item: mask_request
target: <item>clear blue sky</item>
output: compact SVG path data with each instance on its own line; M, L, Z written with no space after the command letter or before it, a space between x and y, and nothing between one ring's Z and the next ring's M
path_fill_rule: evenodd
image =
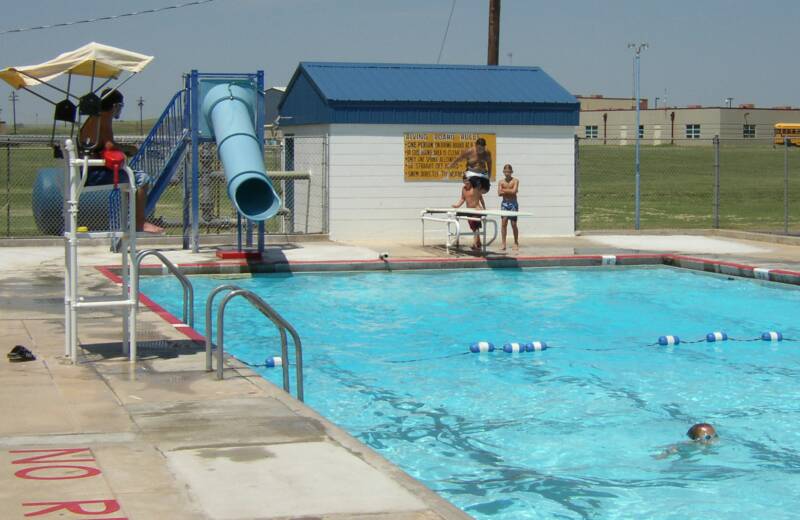
M722 105L724 97L734 97L734 104L751 102L759 106L786 105L800 106L800 70L798 66L800 2L783 0L709 0L635 1L621 0L556 2L541 0L502 0L500 64L540 66L573 93L624 97L632 94L632 52L625 47L628 41L648 41L651 47L642 54L642 97L667 96L670 105ZM156 56L153 64L123 88L127 104L124 120L138 118L137 97L145 98L144 117L156 117L181 84L181 74L194 68L207 72L247 72L264 69L268 86L285 86L300 60L436 63L453 0L217 0L208 4L111 21L0 35L0 67L39 63L92 40ZM4 10L0 31L124 13L182 3L187 0L73 0L23 0ZM488 0L457 0L441 63L486 64ZM43 123L50 119L53 109L26 92L19 90L18 121ZM0 84L0 118L11 120L10 87Z

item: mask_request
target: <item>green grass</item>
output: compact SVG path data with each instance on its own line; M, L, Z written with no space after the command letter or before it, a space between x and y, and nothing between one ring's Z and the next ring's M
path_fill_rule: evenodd
M713 224L715 169L713 146L694 146L644 145L640 153L640 183L641 194L640 223L642 229L673 228L712 228ZM782 231L784 224L784 148L765 143L751 145L722 143L720 150L720 228L759 231ZM634 229L634 146L582 144L580 150L579 229ZM790 231L800 232L800 148L790 148Z
M52 157L52 149L43 147L18 149L0 146L0 237L23 237L41 235L35 223L31 208L32 202L31 197L32 187L40 168L57 167L63 167L63 161Z

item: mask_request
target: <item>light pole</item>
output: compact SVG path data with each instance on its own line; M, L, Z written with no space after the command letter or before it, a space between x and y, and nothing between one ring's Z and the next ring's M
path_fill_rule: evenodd
M13 134L17 134L16 115L16 102L19 96L13 90L9 96L9 99L12 103L12 114Z
M489 26L488 49L487 65L496 66L499 64L499 48L500 26L500 18L501 0L490 0L489 13Z
M634 65L635 75L634 80L635 86L636 108L636 119L635 130L636 134L635 149L635 230L640 230L640 129L640 55L641 51L649 47L648 43L628 43L627 47L634 50Z
M139 129L139 134L143 136L143 109L144 101L143 97L140 96L138 100L138 105L140 114Z

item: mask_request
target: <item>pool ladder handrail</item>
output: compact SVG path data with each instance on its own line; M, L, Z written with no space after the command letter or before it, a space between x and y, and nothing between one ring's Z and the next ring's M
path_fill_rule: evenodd
M140 271L140 267L143 259L149 256L154 256L160 259L170 272L178 279L182 286L183 290L183 322L194 329L194 293L192 284L189 280L161 251L154 249L149 249L138 252L135 259L136 265L136 285L138 290Z
M217 312L217 380L223 380L224 341L224 311L228 302L237 296L242 296L254 306L279 329L281 340L281 346L283 385L284 390L291 395L289 379L287 330L292 337L295 348L295 357L297 396L297 400L304 401L303 369L302 356L302 345L299 335L291 324L287 321L273 308L257 295L251 291L232 284L225 284L217 287L210 292L206 301L206 328L205 332L206 344L206 371L213 371L211 338L212 332L212 305L214 297L222 291L231 291L222 299Z

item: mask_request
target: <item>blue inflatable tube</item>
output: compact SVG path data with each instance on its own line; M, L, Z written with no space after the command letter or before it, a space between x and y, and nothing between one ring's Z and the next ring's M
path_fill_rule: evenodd
M227 183L228 194L239 212L246 218L253 221L263 221L275 215L280 207L280 200L266 174L261 143L256 135L253 123L254 119L255 95L253 91L234 84L220 84L209 90L202 102L202 113L213 133L218 147L218 154L223 165Z
M64 231L63 206L64 200L63 190L64 186L64 168L45 168L39 170L32 189L32 210L35 221L41 234L46 235L61 235ZM91 230L99 230L108 229L109 223L109 192L95 192L83 192L79 199L78 225L87 227Z

